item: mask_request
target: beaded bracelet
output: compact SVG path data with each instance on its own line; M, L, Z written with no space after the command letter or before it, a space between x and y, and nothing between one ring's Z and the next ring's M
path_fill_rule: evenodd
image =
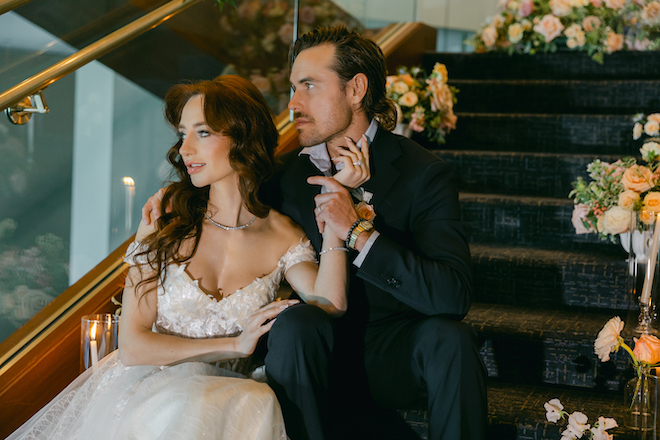
M349 252L349 249L345 247L330 247L319 252L319 257L324 254L328 252L336 250L340 250L345 252Z
M350 228L345 241L346 248L350 248L349 244L351 239L352 234L355 229L361 222L366 220L367 219L359 218L360 219L356 220Z

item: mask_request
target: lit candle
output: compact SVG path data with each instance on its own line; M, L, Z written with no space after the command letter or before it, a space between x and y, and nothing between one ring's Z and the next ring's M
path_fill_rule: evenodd
M640 304L648 306L650 299L657 257L659 245L660 233L660 213L655 218L655 222L654 231L652 239L651 249L647 265L644 283L640 300Z
M90 343L91 361L92 367L98 363L98 353L96 337L97 323L98 322L94 322L91 328L90 333Z
M125 214L125 226L126 230L132 230L132 214L133 204L135 189L135 184L134 180L130 177L124 177L123 182L125 186L125 195L126 199Z

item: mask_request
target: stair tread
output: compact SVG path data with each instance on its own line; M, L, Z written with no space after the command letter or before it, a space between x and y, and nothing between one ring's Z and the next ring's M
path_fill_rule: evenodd
M562 336L560 337L581 340L585 339L594 340L606 321L617 314L607 311L593 310L589 311L555 310L497 304L474 303L464 321L469 323L480 332L512 333L518 338L530 338L535 339ZM626 318L625 313L622 318Z
M503 194L466 193L459 193L459 199L461 202L468 201L475 201L485 203L518 204L529 204L539 206L573 206L573 201L567 198L543 197Z
M534 247L511 246L505 245L471 243L470 248L472 255L477 258L504 259L508 260L512 258L530 260L540 264L555 264L558 262L566 262L592 264L613 263L624 264L627 253L617 244L613 244L610 249L597 251L589 249L585 250L555 249L549 249Z

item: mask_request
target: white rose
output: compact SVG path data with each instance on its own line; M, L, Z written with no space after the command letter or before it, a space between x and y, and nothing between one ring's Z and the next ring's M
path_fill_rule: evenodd
M631 212L625 210L618 206L614 206L605 212L601 218L603 219L603 226L606 232L614 235L626 232L629 228L630 224Z
M656 142L648 142L644 144L641 149L640 147L640 152L644 160L649 161L649 154L653 152L654 159L660 157L660 145Z
M609 360L610 353L616 351L620 345L619 337L620 333L623 329L625 323L617 316L610 319L604 326L599 333L594 344L594 351L601 361L605 362Z
M633 138L634 140L638 140L641 137L642 133L643 127L641 123L637 122L638 123L635 123L633 130Z
M548 421L555 423L559 420L561 416L561 412L564 408L559 399L554 398L544 404L544 408L546 409L546 417Z

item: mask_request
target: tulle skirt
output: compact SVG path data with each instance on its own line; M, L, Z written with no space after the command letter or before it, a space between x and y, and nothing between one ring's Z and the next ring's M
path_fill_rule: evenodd
M148 440L216 439L229 440L283 440L287 438L279 404L274 393L267 384L248 379L234 372L205 363L191 362L169 367L140 366L130 367L123 366L116 351L104 359L95 367L83 373L52 401L10 436L7 440L36 439L121 440L125 439Z

